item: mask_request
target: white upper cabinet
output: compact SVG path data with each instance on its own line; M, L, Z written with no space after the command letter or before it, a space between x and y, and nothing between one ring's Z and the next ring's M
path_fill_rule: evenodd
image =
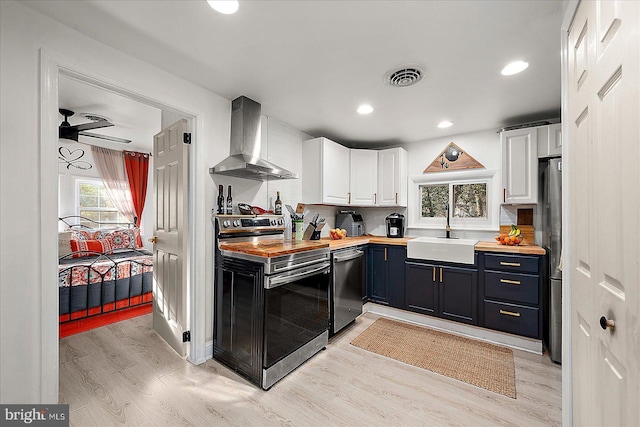
M350 191L349 204L357 206L375 206L377 201L378 169L378 152L374 150L360 149L350 149Z
M552 125L538 127L537 141L538 147L538 158L553 157L562 155L562 126L560 122Z
M320 204L344 206L407 206L407 151L401 148L383 150L349 149L326 138L322 137L302 142L302 201L307 204Z
M302 151L302 198L304 203L313 204L348 205L350 170L350 149L325 138L321 137L303 142Z
M538 147L537 128L526 128L501 132L502 161L503 203L508 204L537 204L538 163L537 156Z
M407 206L407 151L401 148L392 148L378 151L378 181L377 206Z

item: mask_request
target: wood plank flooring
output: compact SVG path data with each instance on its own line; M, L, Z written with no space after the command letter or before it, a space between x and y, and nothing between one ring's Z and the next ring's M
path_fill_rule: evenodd
M75 426L105 426L120 425L143 426L367 426L492 426L496 425L543 426L561 425L561 369L547 357L514 350L517 399L513 399L360 349L348 343L380 316L367 313L331 341L328 347L266 392L255 387L213 359L197 367L180 358L151 328L151 314L60 339L60 403L70 404L70 425Z

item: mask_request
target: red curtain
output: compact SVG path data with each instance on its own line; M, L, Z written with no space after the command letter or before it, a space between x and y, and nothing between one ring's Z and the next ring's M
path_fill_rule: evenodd
M140 227L140 220L144 208L147 188L149 161L149 154L145 153L133 152L124 150L124 154L125 164L131 195L133 202L137 219L136 225Z

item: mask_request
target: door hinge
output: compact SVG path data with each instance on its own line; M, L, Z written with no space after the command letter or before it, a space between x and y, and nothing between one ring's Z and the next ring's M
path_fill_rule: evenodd
M190 331L184 331L182 335L182 342L190 342Z
M184 133L183 136L183 142L186 144L191 144L191 133Z

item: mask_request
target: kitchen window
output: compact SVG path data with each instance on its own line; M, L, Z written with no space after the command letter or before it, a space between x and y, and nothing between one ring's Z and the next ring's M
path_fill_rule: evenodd
M494 191L499 190L496 180L497 171L479 170L468 171L435 173L412 177L413 184L410 188L409 207L409 227L416 228L445 229L446 224L447 206L450 206L450 222L452 229L469 230L494 230L498 228L497 219L499 208L499 196Z
M82 217L98 222L120 223L124 223L128 222L122 214L114 207L102 182L98 180L77 180L77 214ZM101 227L90 221L80 221L81 224L91 228L106 228L113 227L113 225L106 224Z

